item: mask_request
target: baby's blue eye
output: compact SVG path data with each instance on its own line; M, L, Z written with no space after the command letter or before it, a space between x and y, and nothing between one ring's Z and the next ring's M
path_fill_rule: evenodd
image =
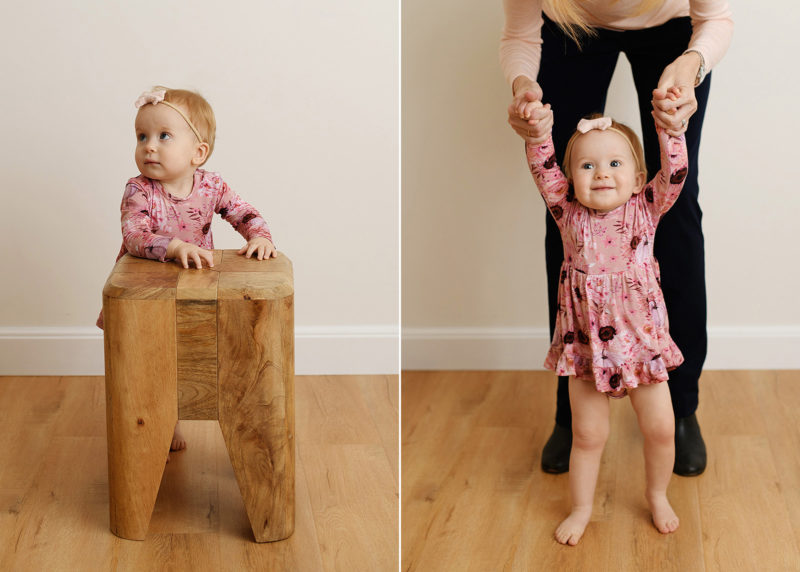
M162 132L159 137L162 140L166 140L170 138L171 138L171 136L170 134L166 132Z
M618 167L621 166L621 162L618 160L613 160L610 162L610 166L614 167Z
M143 142L146 140L146 136L143 134L138 134L137 136L137 140L141 142Z
M593 164L588 162L581 164L581 169L585 169L588 170L593 168Z

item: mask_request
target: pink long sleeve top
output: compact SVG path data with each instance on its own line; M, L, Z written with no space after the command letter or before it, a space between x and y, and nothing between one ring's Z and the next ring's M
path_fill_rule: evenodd
M615 30L635 30L658 26L674 18L690 16L692 20L693 32L687 49L697 50L704 58L706 71L710 71L721 59L729 46L733 31L733 23L727 0L666 0L657 8L642 14L635 15L640 0L584 0L582 4L589 16L588 24L594 27ZM505 77L510 85L517 76L523 75L535 81L538 75L542 40L541 36L543 4L542 0L504 0L505 24L500 46L500 62Z
M214 248L211 227L213 215L217 212L247 240L260 236L272 240L267 224L256 209L242 199L215 173L199 169L195 173L192 191L186 198L178 198L165 191L159 182L140 175L128 181L121 205L121 217L123 242L118 259L127 252L137 257L148 258L165 261L168 242L175 238L208 250Z

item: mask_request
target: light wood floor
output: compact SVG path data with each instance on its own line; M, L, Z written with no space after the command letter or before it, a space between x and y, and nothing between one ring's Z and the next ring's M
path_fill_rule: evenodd
M146 541L141 542L118 539L109 530L104 386L102 377L0 378L0 570L40 571L149 570L380 571L398 569L398 376L297 377L296 382L296 529L290 540L256 545L217 422L213 421L182 422L189 444L186 451L172 454L172 461L167 465Z
M709 451L709 465L703 476L691 478L673 476L668 495L682 522L675 534L662 536L651 525L644 500L644 465L641 451L642 441L629 400L611 400L612 432L603 459L592 520L578 547L564 547L553 540L553 530L568 512L568 475L547 475L539 469L541 449L552 430L555 407L555 378L548 372L403 372L402 386L402 571L488 571L499 570L542 571L757 571L800 570L800 372L705 372L701 380L701 403L698 414Z

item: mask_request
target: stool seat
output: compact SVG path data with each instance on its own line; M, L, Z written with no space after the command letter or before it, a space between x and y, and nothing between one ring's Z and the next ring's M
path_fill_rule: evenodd
M105 372L109 471L110 520L112 532L121 538L144 540L152 513L177 419L218 419L256 541L261 542L280 540L292 535L294 527L294 327L292 262L284 255L261 261L240 255L234 250L214 250L214 268L185 269L175 262L166 263L124 255L116 264L103 289Z

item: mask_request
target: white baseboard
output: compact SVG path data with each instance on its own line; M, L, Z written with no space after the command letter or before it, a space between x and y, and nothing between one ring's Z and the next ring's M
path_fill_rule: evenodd
M402 369L407 370L540 370L550 341L548 330L544 328L403 328L402 355ZM709 327L709 346L705 369L800 369L800 326L727 327Z
M397 326L297 327L295 333L295 370L297 375L326 375L349 374L353 375L396 374L399 370L399 335ZM103 375L104 369L102 332L95 327L72 328L52 327L1 327L0 332L0 375Z

